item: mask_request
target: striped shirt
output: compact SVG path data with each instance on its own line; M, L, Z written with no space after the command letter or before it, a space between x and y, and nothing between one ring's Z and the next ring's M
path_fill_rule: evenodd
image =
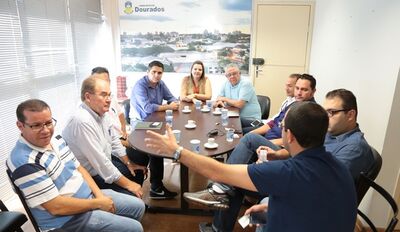
M60 195L84 199L92 198L91 190L77 169L81 165L60 135L52 138L51 142L52 150L37 147L31 144L21 136L12 151L7 161L8 166L13 175L14 182L20 189L24 195L28 205L39 226L43 230L48 230L61 227L74 216L54 216L40 205L51 200Z

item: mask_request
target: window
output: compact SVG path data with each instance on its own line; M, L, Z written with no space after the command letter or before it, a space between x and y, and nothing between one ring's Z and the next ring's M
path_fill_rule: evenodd
M47 102L51 108L54 116L58 121L55 133L60 133L71 114L78 103L80 80L87 76L91 67L89 56L90 50L96 50L92 44L96 44L97 32L101 25L101 9L100 0L1 0L0 5L0 104L1 109L0 114L0 177L0 199L7 199L12 193L5 171L5 162L11 150L14 146L19 136L18 130L15 124L16 120L15 109L19 103L30 98L38 98ZM88 37L92 43L88 43Z

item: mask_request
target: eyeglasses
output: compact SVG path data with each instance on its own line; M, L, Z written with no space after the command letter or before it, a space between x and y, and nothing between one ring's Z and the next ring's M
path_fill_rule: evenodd
M340 112L346 112L352 109L339 109L337 110L333 109L330 109L326 110L326 111L329 117L331 117L335 115Z
M47 129L51 129L55 127L57 123L57 120L53 118L51 119L53 120L43 123L39 124L35 124L31 125L27 123L24 122L23 124L27 126L33 130L33 131L37 132L41 131L45 126Z
M228 73L224 75L228 78L230 78L232 76L236 76L240 73L238 72L231 72L233 73Z

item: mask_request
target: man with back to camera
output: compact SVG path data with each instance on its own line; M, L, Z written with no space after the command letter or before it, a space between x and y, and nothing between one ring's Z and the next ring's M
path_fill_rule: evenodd
M141 198L143 193L140 185L122 175L118 168L114 166L112 160L122 162L129 170L132 175L135 175L135 169L145 170L146 168L130 162L125 149L120 142L119 137L112 133L113 129L110 120L109 110L111 99L110 85L108 81L91 76L83 81L81 89L81 97L82 103L74 114L67 123L62 133L70 148L80 162L89 172L99 187L103 189L109 188L122 193L131 194Z
M225 71L225 76L227 79L223 85L214 105L216 107L224 107L227 105L235 107L240 110L240 116L243 132L246 133L254 128L250 124L255 120L261 120L261 110L254 88L250 82L241 78L241 74L239 69L236 64L228 64Z
M100 190L86 169L81 165L60 135L53 137L56 121L52 116L50 108L45 102L37 99L32 99L20 103L17 108L17 126L22 133L7 161L7 165L12 173L13 181L21 190L32 213L41 230L61 229L63 231L101 231L103 227L113 231L143 231L140 221L144 213L145 209L143 201L135 197L108 190Z
M335 157L345 165L352 175L354 181L356 181L361 172L366 172L373 166L374 162L373 154L369 145L365 139L363 134L359 128L357 121L358 110L356 98L351 91L344 89L336 89L327 93L325 99L324 107L328 114L329 120L328 132L326 135L324 145L327 151L331 152L334 157ZM285 159L289 158L289 154L287 150L283 149L275 152L275 151L267 147L262 147L262 149L268 149L269 154L272 159ZM252 212L266 212L268 203L263 203L254 206L248 209L245 214L248 214Z
M147 167L149 160L147 154L132 148L127 140L128 135L126 129L126 123L124 113L118 103L116 98L112 95L110 105L108 113L112 127L111 131L113 136L117 136L120 140L121 144L126 148L126 153L129 159L128 164L131 162L142 166ZM119 158L112 156L112 162L115 167L126 177L131 180L141 185L142 185L147 174L147 169L143 170L136 169L133 176L127 165L122 162ZM92 69L92 76L106 81L109 83L111 82L108 70L103 67L96 67Z
M316 103L308 102L299 102L290 108L281 124L283 144L289 151L292 157L291 159L247 165L231 165L218 162L208 157L199 155L181 147L177 144L170 127L167 135L161 135L151 131L146 131L149 137L145 139L146 146L156 151L158 155L173 157L191 169L210 179L252 191L257 191L262 195L269 195L269 208L267 228L269 232L302 231L325 231L329 232L346 231L353 231L355 223L357 211L355 188L350 173L343 164L333 157L331 153L325 151L323 144L328 125L328 117L326 111ZM219 224L213 224L211 228L215 231L232 231L234 227L224 227L224 221ZM206 231L203 225L200 225L200 231Z
M267 124L255 130L256 132L252 131L241 138L239 143L232 152L227 160L227 164L251 164L257 160L257 155L256 150L261 146L269 146L275 149L280 149L279 145L282 145L282 131L279 126L285 115L288 110L294 102L292 102L280 111L278 116L274 119L272 123ZM243 196L243 194L239 193L231 186L221 183L213 183L210 188L193 193L185 193L184 197L188 200L191 201L213 207L225 209L226 208L231 208L229 212L221 212L221 218L230 218L233 224L235 221L236 216L239 212L242 200L239 196ZM316 89L316 81L313 76L306 74L302 74L295 83L294 89L295 101L299 102L306 101L310 101L315 102L314 97ZM264 136L257 134L266 130ZM235 201L230 202L230 198L235 198ZM292 80L297 78L288 78Z
M134 128L137 121L141 121L143 120L154 112L158 111L173 110L178 110L179 106L179 102L172 94L166 85L161 79L164 71L164 65L158 61L149 62L147 75L137 81L132 90L130 101L131 106L129 115L130 117L132 128ZM151 185L150 192L150 198L155 199L167 199L174 198L178 194L175 192L169 191L162 182L164 173L164 159L161 157L150 156L150 181ZM163 100L167 100L167 104L163 104Z

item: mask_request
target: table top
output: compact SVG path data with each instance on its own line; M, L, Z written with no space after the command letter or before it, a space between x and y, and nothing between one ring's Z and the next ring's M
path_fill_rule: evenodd
M195 109L194 103L180 102L179 110L173 112L173 120L172 129L181 131L180 141L179 145L187 149L191 150L190 140L195 139L200 140L200 154L208 156L216 156L227 152L233 150L238 143L240 138L243 136L239 133L239 138L234 138L232 142L226 142L226 132L225 128L233 128L238 131L242 131L240 119L239 117L228 119L228 126L224 127L221 124L221 116L212 114L214 109L212 109L208 112L204 112ZM146 130L141 129L139 130L132 130L132 131L128 139L131 146L137 149L151 154L155 154L155 150L145 147L144 139L146 136ZM151 130L157 133L164 134L165 132L165 118L166 112L162 111L158 111L153 113L143 121L156 122L163 122L161 129L155 130ZM205 148L204 144L207 143L209 132L215 129L219 131L218 135L214 136L213 137L218 145L217 149L211 149ZM192 129L185 128L185 126L188 122L188 120L194 120L196 123L196 127ZM184 106L189 106L191 112L187 113L183 113ZM227 109L239 111L238 109L233 107Z

